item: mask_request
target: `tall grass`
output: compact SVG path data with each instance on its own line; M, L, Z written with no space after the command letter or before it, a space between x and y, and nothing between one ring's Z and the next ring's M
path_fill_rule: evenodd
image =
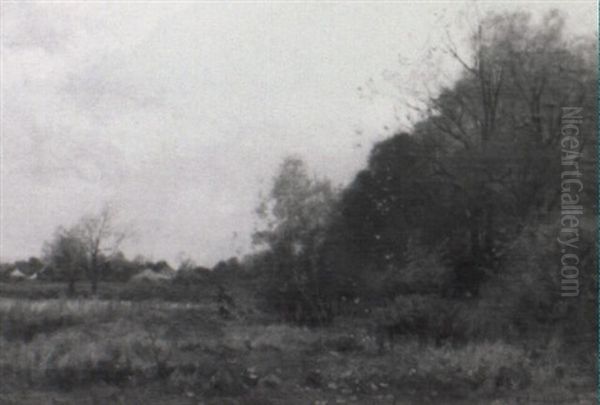
M192 305L154 302L136 303L115 301L54 299L38 301L22 301L4 298L0 303L0 371L5 382L9 379L22 384L45 384L56 387L67 388L99 382L122 384L128 383L135 379L165 378L170 370L169 360L185 335L173 327L191 311L200 311L210 317L210 308L199 308ZM213 324L214 333L220 329Z
M225 395L253 392L246 382L273 374L282 378L279 394L306 383L307 375L320 375L325 388L332 383L357 395L372 395L372 385L401 393L413 390L476 393L482 397L498 395L516 390L545 390L561 377L566 379L570 372L560 359L561 342L555 339L541 355L534 356L525 346L499 341L485 340L458 345L434 346L408 336L396 344L393 351L380 355L366 325L359 322L340 322L328 328L311 329L242 317L227 321L219 319L217 307L211 304L168 303L157 301L133 302L55 299L35 301L1 299L0 304L0 376L4 387L20 386L30 390L59 389L63 391L108 386L134 389L160 383L167 393L196 392L198 396Z

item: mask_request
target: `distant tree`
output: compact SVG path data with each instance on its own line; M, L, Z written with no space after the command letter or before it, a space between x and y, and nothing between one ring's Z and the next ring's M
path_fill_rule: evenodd
M226 272L233 273L237 272L242 268L237 257L232 257L228 259L219 261L213 268L213 271L220 273Z
M322 256L327 230L333 216L337 194L329 181L311 177L303 161L297 157L289 157L284 160L274 181L271 191L258 208L257 213L263 224L263 228L254 234L254 242L258 247L267 249L271 257L270 264L266 277L266 289L269 301L286 319L301 322L324 321L329 315L326 308L327 289L324 284Z
M123 228L116 224L115 213L106 205L98 214L92 215L87 215L80 219L74 228L75 233L85 248L87 260L87 267L92 289L92 294L96 293L102 265L101 261L103 256L108 259L118 252L118 248L128 235Z
M191 284L207 284L211 281L213 274L211 269L201 266L196 266L192 267L179 268L175 275L174 280L175 283L188 285Z
M183 272L195 269L197 266L194 260L190 257L184 252L180 252L178 255L177 260L179 263L177 269L179 272Z
M40 258L31 256L28 260L28 266L32 274L34 274L41 270L44 266L44 264L42 260L40 260Z
M173 269L172 268L168 262L164 260L160 260L152 265L152 269L158 272L165 271L170 271Z
M102 257L101 263L101 267L103 274L105 280L117 281L121 281L121 282L129 280L140 269L140 265L134 261L128 260L122 251L117 251L115 254L108 258Z
M74 229L67 229L60 227L56 231L51 241L47 242L44 246L44 259L46 263L54 269L54 274L67 283L69 295L74 295L76 282L81 279L87 266L87 256L86 247Z
M35 257L31 257L27 260L19 260L14 263L15 267L25 274L25 275L30 276L38 272L42 267L43 269L43 264L39 258Z
M151 260L142 255L139 254L134 257L133 262L140 267L142 267L146 266L147 263Z

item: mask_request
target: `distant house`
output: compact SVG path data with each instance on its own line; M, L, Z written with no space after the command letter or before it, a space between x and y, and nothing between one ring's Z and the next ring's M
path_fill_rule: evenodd
M9 273L9 278L14 281L17 281L26 279L27 277L21 270L17 269L16 269Z
M171 280L173 277L172 271L155 271L150 268L146 268L132 277L130 280L135 282L144 281L158 282Z

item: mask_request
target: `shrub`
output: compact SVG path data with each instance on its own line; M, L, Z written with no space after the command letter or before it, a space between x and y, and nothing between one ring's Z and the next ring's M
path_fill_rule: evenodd
M374 288L374 293L392 299L399 295L407 295L411 294L430 295L430 294L441 295L450 288L453 276L452 271L443 264L436 252L428 252L423 249L416 247L408 263L402 267L391 266L379 277Z
M210 283L214 279L214 275L212 274L210 269L200 267L185 269L180 269L176 274L173 282L177 284L191 284Z
M471 343L460 348L438 347L428 347L418 352L418 358L414 360L417 365L413 373L418 376L435 382L444 387L452 387L457 388L458 384L463 384L465 389L474 389L481 388L491 391L501 388L524 388L531 383L531 373L532 365L522 349L500 342L486 342L477 344Z
M463 303L438 297L434 295L403 295L398 297L387 307L376 310L373 315L376 326L382 333L386 333L393 339L393 335L405 335L418 337L422 340L434 340L437 345L447 341L461 342L466 338L466 325L459 315Z
M322 343L326 348L342 353L347 353L361 351L365 348L363 346L354 335L339 335L327 339Z

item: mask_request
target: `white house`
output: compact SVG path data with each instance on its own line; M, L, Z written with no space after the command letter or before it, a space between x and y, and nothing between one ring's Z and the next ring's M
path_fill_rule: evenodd
M170 280L174 277L172 275L162 271L160 272L155 271L149 268L147 268L133 276L130 281L165 281Z
M18 269L14 269L9 275L10 279L15 280L23 280L27 278L27 276L22 272Z

